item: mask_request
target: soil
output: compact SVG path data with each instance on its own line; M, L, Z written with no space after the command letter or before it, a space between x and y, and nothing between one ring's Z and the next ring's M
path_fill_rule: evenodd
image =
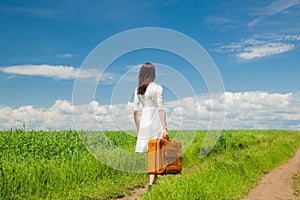
M132 190L132 194L130 195L126 195L123 197L118 198L117 200L135 200L140 198L144 191L145 192L147 189L147 185L144 186L140 188L136 188Z
M294 196L293 183L293 177L300 169L300 148L298 148L294 156L286 163L276 168L269 173L262 177L258 185L250 191L248 195L241 200L300 200L299 195L298 197Z

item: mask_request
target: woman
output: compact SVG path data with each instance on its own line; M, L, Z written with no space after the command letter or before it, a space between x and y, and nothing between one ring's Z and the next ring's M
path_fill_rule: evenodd
M165 110L163 106L163 89L160 85L153 82L155 78L155 68L153 64L149 62L143 64L139 72L138 85L135 91L134 96L134 120L136 125L136 129L138 134L137 142L135 152L148 152L148 139L155 139L164 137L168 137L168 132L166 122L166 114ZM156 178L156 174L150 174L149 183L150 188L154 183ZM142 109L141 119L139 122L138 115L138 110L141 103Z

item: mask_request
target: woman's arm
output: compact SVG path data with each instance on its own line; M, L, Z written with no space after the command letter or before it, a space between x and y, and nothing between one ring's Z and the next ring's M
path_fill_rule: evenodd
M133 108L134 120L136 127L137 134L139 131L139 124L138 115L138 111L140 103L140 99L138 98L137 89L136 87L134 95L134 104Z
M163 127L163 129L167 129L166 118L166 113L164 109L162 109L159 111L160 119L161 123Z
M168 133L166 119L166 112L164 108L163 101L163 89L160 85L157 92L157 104L159 109L159 113L160 119L163 129L163 133L166 138L168 138Z
M138 110L134 110L134 120L136 127L137 134L139 131L139 125L138 114Z
M164 109L161 109L159 112L160 120L163 127L163 134L165 138L168 138L169 137L168 134L167 126L166 121L166 113Z

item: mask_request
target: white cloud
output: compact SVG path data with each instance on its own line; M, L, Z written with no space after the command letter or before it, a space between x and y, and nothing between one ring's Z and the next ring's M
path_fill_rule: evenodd
M64 58L71 58L76 56L73 54L67 53L65 54L61 54L57 55L57 57Z
M252 27L256 25L266 19L267 17L272 16L277 14L282 13L288 9L297 5L300 4L300 1L298 0L276 0L274 1L265 7L264 7L260 9L255 13L253 14L258 18L256 18L247 25L250 27Z
M285 35L287 36L283 36L279 38L279 40L288 41L300 41L300 35Z
M113 84L120 75L115 73L105 72L101 77L101 71L95 68L84 69L76 68L72 67L74 66L52 65L43 64L41 65L36 65L28 64L26 65L21 65L0 67L0 72L17 75L36 76L58 79L60 79L69 80L78 78L79 79L84 79L88 80L97 81L100 76L101 78L100 82L103 84Z
M300 35L254 35L253 37L234 43L227 45L220 46L219 51L226 53L233 53L238 59L245 60L251 60L264 57L275 55L293 50L295 47L294 41L300 41Z
M256 46L245 47L243 52L237 54L237 57L240 58L247 60L251 60L251 59L264 57L278 54L289 51L294 49L294 45L293 44L275 43L266 43Z
M227 116L225 124L225 128L227 127L244 128L252 128L275 129L292 129L299 124L300 115L297 109L300 109L299 95L294 94L290 93L285 94L275 93L271 94L263 92L257 92L231 93L226 93L226 107Z
M12 74L20 75L37 76L47 77L51 78L62 79L72 79L76 78L76 76L79 70L71 66L65 66L61 65L53 66L44 64L40 65L33 65L30 64L26 65L21 65L13 66L1 67L0 70L1 71L5 73ZM84 71L79 74L81 74L81 78L95 78L97 74L96 71Z
M107 130L132 130L135 128L132 113L132 103L112 105L101 105L99 102L93 101L85 105L73 106L69 101L63 100L57 100L50 108L35 108L32 106L24 106L14 109L10 107L0 107L0 125L1 129L22 128L24 122L28 129L82 129L95 130L100 129ZM226 116L224 125L224 129L300 129L300 101L299 94L287 93L288 94L270 93L255 91L251 92L239 92L235 93L229 92L225 93ZM165 107L167 111L167 120L169 129L208 129L210 125L212 115L214 114L216 118L221 117L224 106L220 98L211 99L209 95L201 95L196 98L192 97L184 98L177 101L165 102ZM73 111L76 117L75 124L73 118ZM224 119L219 119L221 123Z

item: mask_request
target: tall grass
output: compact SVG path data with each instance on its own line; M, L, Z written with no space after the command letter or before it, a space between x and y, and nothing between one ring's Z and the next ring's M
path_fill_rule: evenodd
M0 132L0 199L112 199L130 192L130 189L144 185L148 180L148 175L122 172L106 166L93 157L85 148L77 132L73 131L34 131L12 130ZM300 143L300 132L294 131L249 131L241 130L233 131L223 131L216 145L206 158L199 158L199 152L206 133L205 131L199 131L183 157L183 170L181 175L175 175L160 176L156 185L142 195L142 199L238 199L247 193L258 181L261 176L291 157L295 149ZM133 153L136 139L135 135L112 131L104 133L112 144ZM170 131L171 138L179 134L190 133L187 131Z
M48 132L38 131L31 131L27 132L20 130L15 131L5 131L0 133L0 146L1 150L0 165L0 199L90 199L94 198L101 199L117 197L129 192L130 189L145 184L148 177L144 174L138 174L126 173L111 169L94 158L83 146L77 132L71 131ZM129 140L131 136L127 136Z

